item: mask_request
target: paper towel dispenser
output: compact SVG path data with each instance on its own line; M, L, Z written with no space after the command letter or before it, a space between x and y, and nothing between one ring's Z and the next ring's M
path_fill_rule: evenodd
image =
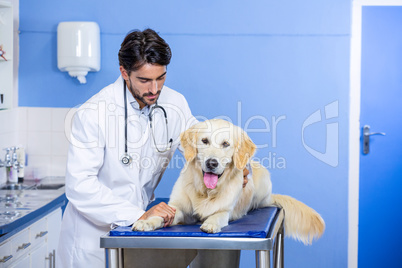
M86 76L89 71L100 71L100 30L98 24L95 22L60 22L57 29L57 56L58 68L62 71L68 72L70 76L75 77L83 84L86 83Z

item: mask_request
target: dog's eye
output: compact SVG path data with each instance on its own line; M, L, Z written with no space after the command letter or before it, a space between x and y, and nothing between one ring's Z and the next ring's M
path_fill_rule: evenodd
M204 144L208 144L209 142L207 138L203 138L202 141Z
M230 144L226 141L222 143L222 146L225 148L229 146Z

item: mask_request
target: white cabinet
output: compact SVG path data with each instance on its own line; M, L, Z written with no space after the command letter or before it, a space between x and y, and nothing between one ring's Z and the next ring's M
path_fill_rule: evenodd
M11 243L7 242L0 244L0 267L7 267L5 266L12 262L13 255L11 253L12 249L11 248Z
M31 244L29 236L29 228L26 228L20 232L15 235L11 241L11 245L12 249L11 253L14 259L17 259L24 255L28 253L32 247L31 248Z
M55 260L55 253L57 248L60 232L62 217L61 207L59 208L22 230L5 241L0 246L0 268L7 267L26 268L33 267L54 268Z
M48 253L53 253L54 250L55 252L58 246L59 238L59 237L61 229L62 213L61 209L58 209L47 217L47 226L49 234L47 237Z
M46 221L46 218L41 218L43 219L39 220L33 224L29 227L30 231L30 237L31 247L34 248L38 245L42 243L46 240L48 233Z
M0 55L0 109L12 108L13 84L13 11L12 6L10 2L2 1L0 0L0 48L1 46Z
M40 268L44 268L48 267L49 260L46 259L47 253L47 247L46 243L42 243L40 246L30 253L30 261L31 265L30 266L26 266L24 267L29 267L36 268L36 267Z
M10 265L9 267L12 268L23 268L30 267L31 259L30 261L30 256L28 253L27 255L19 259L11 264ZM38 265L37 267L39 267Z

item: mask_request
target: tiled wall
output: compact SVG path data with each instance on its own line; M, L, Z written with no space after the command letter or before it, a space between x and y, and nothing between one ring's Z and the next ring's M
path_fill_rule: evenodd
M18 141L18 127L19 121L18 110L16 109L12 109L10 110L4 110L0 111L0 159L3 160L3 151L4 153L3 148L16 144Z
M0 111L0 149L16 145L24 147L28 157L28 165L25 170L25 177L28 179L34 176L38 177L51 176L64 176L67 157L68 144L69 144L67 137L69 134L65 132L66 117L71 108L42 108L20 107L15 109ZM0 174L0 183L5 183L4 178ZM4 152L0 152L0 159L4 159Z

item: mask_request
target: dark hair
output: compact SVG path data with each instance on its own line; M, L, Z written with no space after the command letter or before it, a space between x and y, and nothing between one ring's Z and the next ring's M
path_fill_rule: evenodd
M156 64L166 66L170 63L171 55L171 51L169 46L153 29L147 29L143 31L136 30L129 33L125 38L121 45L118 55L119 60L119 64L129 73L137 70L147 63L152 64Z

